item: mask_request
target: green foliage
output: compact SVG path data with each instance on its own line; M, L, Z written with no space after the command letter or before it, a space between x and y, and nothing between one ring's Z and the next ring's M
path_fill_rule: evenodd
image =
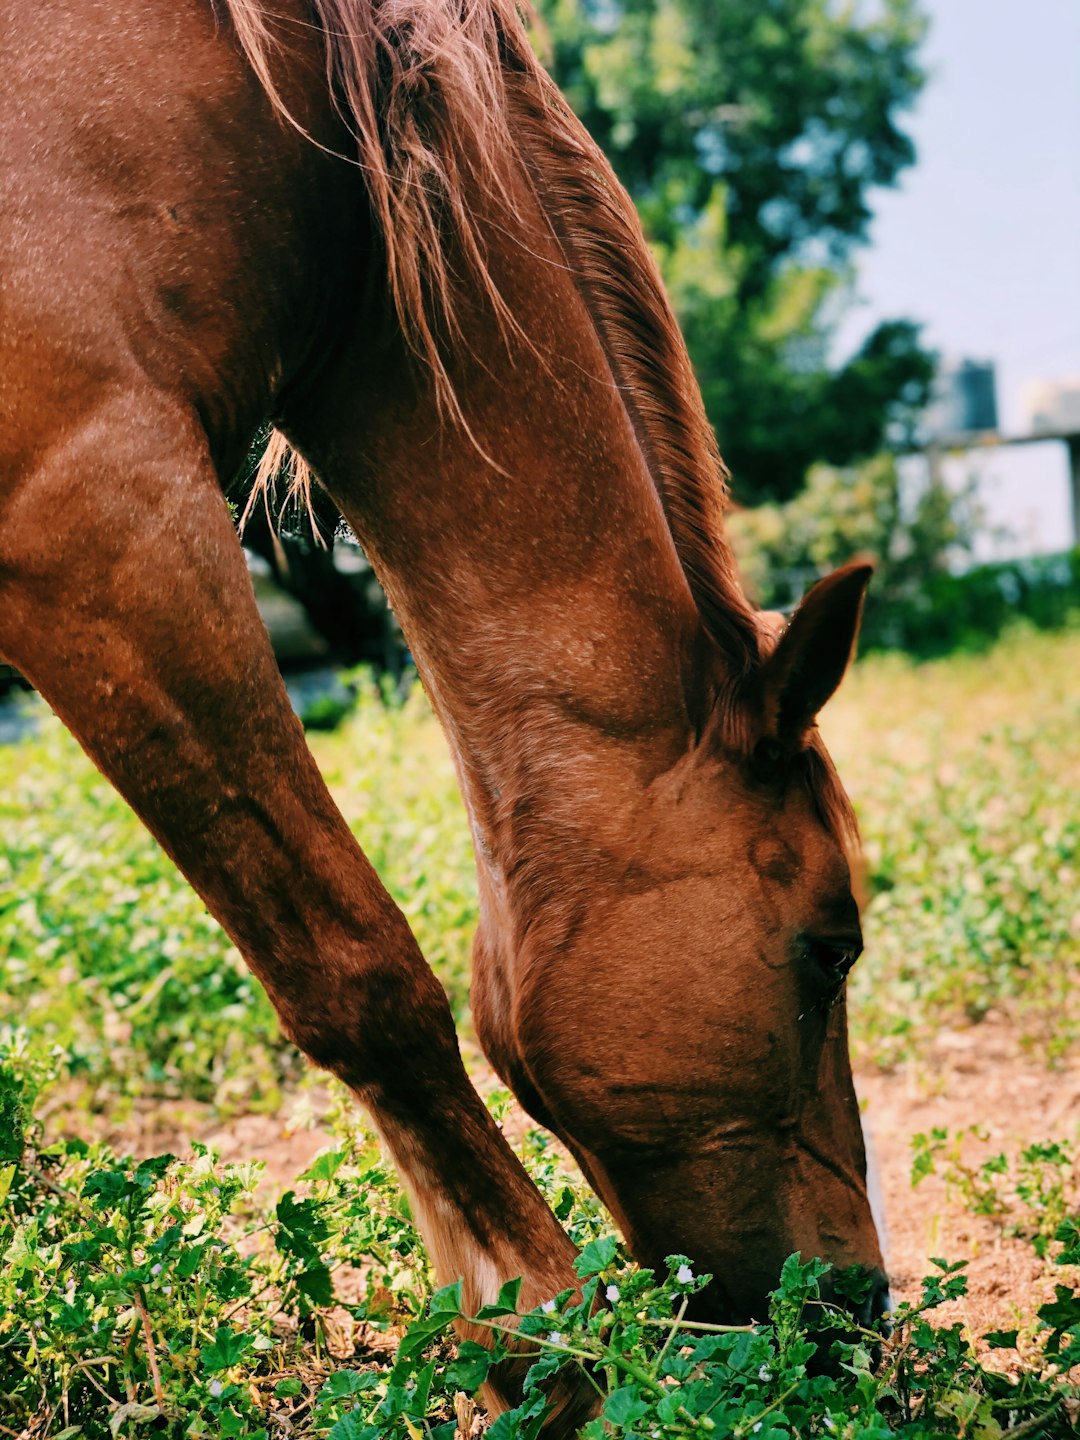
M814 580L853 558L871 556L877 569L866 602L860 643L862 650L902 649L925 659L963 650L984 651L1011 625L1022 618L1043 629L1064 628L1080 611L1080 552L972 567L957 575L949 567L969 555L982 522L972 485L955 492L936 484L917 485L903 475L894 457L883 454L863 464L843 469L819 464L810 470L804 490L786 504L767 504L733 514L729 528L750 590L766 608L791 609Z
M471 945L477 918L476 880L469 829L446 745L419 685L401 702L388 679L378 685L357 671L358 698L355 713L333 736L309 736L309 741L338 802L376 870L407 917L425 955L446 987L456 1019L467 1020Z
M945 656L960 650L984 652L1019 619L1039 629L1054 630L1069 627L1080 613L1080 551L974 567L958 575L939 567L926 572L899 604L875 606L867 636L871 648L900 648L924 658Z
M874 657L859 666L823 715L823 731L861 816L871 901L864 919L866 954L854 970L850 986L855 1051L886 1066L918 1054L935 1033L979 1021L993 1011L1009 1016L1028 1045L1053 1062L1068 1053L1080 1034L1080 925L1076 917L1076 878L1080 870L1080 819L1075 798L1080 788L1080 701L1073 678L1080 663L1080 634L1040 635L1019 629L989 654L915 666L898 656Z
M861 641L864 650L898 629L898 613L920 605L928 582L945 568L948 558L969 551L979 522L971 491L952 494L936 484L916 490L904 481L895 458L884 454L849 470L822 465L812 468L803 491L787 504L761 506L732 515L729 530L750 589L765 608L791 609L818 578L855 557L873 557L876 575L866 600Z
M57 724L45 723L39 739L0 748L0 965L5 981L0 1001L0 1026L21 1022L47 1042L59 1045L87 1103L99 1087L118 1120L117 1106L153 1096L212 1102L221 1110L278 1107L283 1083L301 1073L299 1058L281 1041L274 1012L232 945L150 836ZM446 984L459 1019L467 1014L469 953L476 914L475 879L466 823L449 757L420 690L402 706L358 672L355 716L335 737L313 737L340 802Z
M1065 1257L1060 1263L1077 1263L1072 1254L1072 1241L1080 1216L1080 1186L1077 1181L1073 1147L1067 1140L1030 1144L1012 1161L1003 1153L992 1154L979 1161L970 1160L966 1152L971 1141L985 1141L985 1133L975 1126L953 1132L940 1128L912 1137L912 1185L916 1185L930 1174L940 1174L949 1189L958 1193L967 1211L990 1219L1006 1234L1027 1239L1041 1259L1051 1253Z
M265 1440L276 1431L341 1440L452 1440L459 1392L472 1393L508 1353L533 1353L520 1404L490 1427L495 1440L537 1435L558 1373L584 1374L597 1393L597 1415L581 1432L585 1440L611 1436L859 1436L1000 1436L1006 1419L1015 1424L1054 1414L1074 1394L1059 1373L1079 1358L1080 1294L1062 1283L1037 1317L1051 1366L1031 1366L1011 1380L983 1367L957 1327L935 1330L924 1317L935 1307L964 1293L963 1266L939 1262L918 1305L900 1308L891 1340L862 1329L819 1296L825 1265L789 1258L763 1324L725 1327L686 1319L687 1300L708 1282L684 1255L670 1256L662 1276L632 1265L611 1233L595 1235L578 1258L581 1285L518 1317L519 1280L470 1320L491 1344L454 1343L453 1324L463 1313L460 1282L432 1293L422 1252L394 1183L342 1104L334 1120L338 1140L274 1206L257 1191L258 1166L225 1166L200 1146L187 1162L165 1154L136 1163L74 1140L41 1146L28 1125L0 1215L0 1425L95 1440L142 1432ZM0 1052L0 1091L27 1086L25 1051ZM583 1212L571 1221L592 1230L598 1215L593 1198L561 1175ZM352 1336L382 1334L384 1349L341 1344L349 1322ZM541 1184L550 1181L547 1141L535 1135Z
M396 1182L382 1165L370 1137L352 1125L341 1107L337 1149L322 1155L299 1180L305 1194L288 1191L273 1207L257 1193L260 1165L224 1166L201 1145L187 1161L166 1154L135 1162L75 1139L46 1143L24 1122L0 1211L0 1425L36 1424L97 1440L156 1421L156 1431L189 1436L235 1435L265 1440L268 1422L308 1408L330 1367L326 1347L339 1332L327 1311L335 1304L351 1323L383 1331L417 1315L427 1294L426 1264ZM27 1091L25 1046L0 1048L0 1095ZM335 1295L346 1274L347 1305Z
M1065 1053L1080 1030L1076 981L1080 960L1074 901L1080 828L1073 796L1080 785L1079 711L1071 678L1080 668L1080 638L1018 632L988 655L914 667L895 655L863 661L824 714L825 732L861 817L873 899L866 921L867 953L854 972L854 1038L859 1051L887 1064L915 1053L934 1029L974 1021L996 1007L1012 1013L1031 1043L1053 1057ZM0 749L0 958L5 977L0 1023L23 1022L47 1043L59 1045L85 1099L108 1093L109 1101L178 1095L229 1106L277 1105L280 1083L299 1071L260 989L168 861L58 726L46 725L39 740ZM359 839L405 912L447 990L458 1019L467 1023L469 954L477 910L468 828L445 743L419 691L402 706L387 706L369 685L360 689L356 712L335 734L312 737L318 760Z
M50 726L39 739L0 749L0 967L5 979L0 1024L17 1020L64 1051L72 1074L90 1084L102 1083L116 1096L185 1095L277 1105L281 1080L298 1072L297 1061L278 1043L276 1019L262 992L217 925L120 798L102 780L58 726Z
M350 713L353 707L352 696L335 694L317 696L303 707L301 714L301 720L306 731L318 730L335 731Z
M884 322L841 370L830 370L827 355L831 332L850 284L849 256L868 231L870 189L892 184L915 154L899 122L924 83L918 55L926 24L916 0L884 0L872 6L835 6L820 0L775 0L752 6L744 0L544 0L553 73L631 192L658 255L740 499L788 498L816 459L841 464L876 453L896 430L905 431L927 398L934 363L920 346L916 327L905 321Z

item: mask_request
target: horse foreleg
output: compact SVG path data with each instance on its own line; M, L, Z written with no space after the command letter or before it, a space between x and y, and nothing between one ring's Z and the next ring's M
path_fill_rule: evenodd
M32 681L170 854L240 949L271 998L287 1035L311 1058L347 1083L367 1107L401 1171L441 1283L463 1277L466 1306L490 1302L505 1279L524 1275L523 1299L530 1307L574 1282L572 1246L496 1127L465 1074L445 993L426 964L401 912L389 897L330 797L287 700L254 599L241 551L198 425L153 397L123 396L100 411L8 491L0 537L0 651Z

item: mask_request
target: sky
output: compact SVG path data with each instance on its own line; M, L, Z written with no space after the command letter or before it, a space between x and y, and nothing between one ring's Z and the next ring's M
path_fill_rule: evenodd
M870 245L857 258L861 302L848 317L837 340L841 352L852 349L880 318L907 316L925 323L924 337L945 356L995 360L1000 427L1006 434L1026 430L1021 391L1028 380L1080 377L1080 0L922 0L932 26L923 57L931 77L907 123L919 156L896 190L876 192ZM985 553L1061 549L1070 541L1071 525L1064 446L1047 444L1007 451L949 467L954 478L978 468L981 495L992 523L1008 525L1017 538L1011 543L988 544Z

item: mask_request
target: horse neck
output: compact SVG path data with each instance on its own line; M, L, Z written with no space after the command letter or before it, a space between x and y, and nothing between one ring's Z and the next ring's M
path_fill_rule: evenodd
M584 850L618 844L636 800L656 774L687 750L694 729L695 685L707 642L655 486L596 327L524 180L513 197L524 227L489 256L494 278L518 328L502 332L480 297L458 309L463 331L451 370L461 418L441 417L399 341L376 347L359 335L322 389L319 414L293 429L367 549L394 605L455 755L481 858L503 874L521 869L523 848L558 849L581 863Z

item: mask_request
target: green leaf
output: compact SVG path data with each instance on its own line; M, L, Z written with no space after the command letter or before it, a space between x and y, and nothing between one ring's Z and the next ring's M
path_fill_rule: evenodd
M213 1343L201 1347L200 1354L203 1366L212 1372L226 1370L237 1364L253 1344L253 1336L238 1333L227 1327L218 1327Z
M130 1192L130 1182L125 1174L115 1169L101 1169L91 1173L84 1182L82 1194L84 1198L98 1200L101 1209L115 1206L124 1195Z
M173 1225L163 1232L149 1247L150 1254L163 1255L182 1245L183 1239L183 1231L181 1225Z
M451 1284L443 1287L435 1291L429 1303L429 1310L432 1315L445 1312L457 1316L462 1313L462 1282L460 1279Z
M563 1186L559 1196L552 1207L553 1211L558 1219L565 1222L573 1210L575 1202L574 1192L567 1186Z
M491 1368L498 1360L500 1353L476 1342L466 1340L460 1343L457 1358L446 1367L445 1380L447 1388L472 1393L485 1381Z
M546 1379L553 1375L565 1365L569 1357L564 1356L553 1350L548 1350L530 1367L526 1374L523 1388L525 1392L535 1388Z
M189 1246L183 1250L176 1264L176 1275L181 1279L188 1279L198 1270L209 1249L210 1242L206 1241L201 1244Z
M806 1297L817 1293L820 1279L830 1268L828 1264L815 1257L803 1264L798 1253L788 1256L783 1265L780 1280L780 1292L784 1298L801 1302Z
M77 1301L75 1305L61 1304L57 1311L57 1317L60 1327L67 1332L76 1332L89 1322L90 1316L86 1304Z
M380 1382L381 1377L377 1371L360 1371L340 1369L333 1372L326 1380L320 1390L319 1400L346 1398L376 1387Z
M542 1428L549 1404L541 1394L529 1403L505 1412L497 1418L486 1433L485 1440L533 1440Z
M414 1383L415 1387L408 1403L407 1413L416 1418L423 1418L426 1413L431 1387L434 1377L436 1361L432 1358L418 1373Z
M512 1314L517 1313L522 1285L522 1277L515 1277L502 1285L498 1294L495 1304L506 1312Z
M987 1332L983 1338L991 1348L997 1349L1016 1348L1018 1336L1018 1329L1000 1330Z
M1060 1265L1080 1265L1080 1217L1070 1217L1065 1218L1055 1230L1054 1239L1062 1244L1064 1248L1057 1258L1056 1263Z
M575 1271L579 1277L584 1278L597 1274L611 1266L615 1259L617 1248L616 1237L608 1235L588 1242L574 1262Z
M331 1306L335 1298L331 1273L327 1265L321 1264L303 1271L295 1279L301 1293L315 1306Z
M374 1440L384 1434L382 1427L370 1425L365 1422L362 1416L356 1413L349 1413L340 1419L330 1431L327 1440Z
M683 1403L684 1399L681 1389L675 1388L663 1396L657 1404L656 1411L658 1418L665 1424L677 1424L679 1417L678 1412Z
M308 1248L316 1248L331 1236L333 1229L320 1215L318 1202L309 1198L298 1200L292 1190L283 1195L276 1208L277 1219L294 1243L284 1247L291 1253L301 1253ZM280 1249L282 1238L279 1233L278 1242Z
M519 1277L502 1284L495 1303L483 1306L477 1313L477 1319L489 1320L510 1315L516 1315L523 1280Z
M161 1412L158 1406L133 1403L122 1404L109 1418L109 1427L113 1437L117 1436L123 1426L130 1423L138 1425L158 1418Z
M443 1334L451 1325L455 1317L453 1311L445 1311L413 1322L400 1342L397 1353L398 1362L413 1359L421 1354L436 1336Z
M333 1179L345 1162L345 1152L340 1149L332 1149L317 1157L310 1167L298 1178L307 1181L329 1181Z
M1039 1318L1053 1330L1055 1339L1068 1332L1080 1333L1080 1291L1076 1291L1068 1286L1055 1285L1055 1300L1040 1306L1037 1312Z
M641 1395L637 1386L627 1385L613 1391L607 1398L603 1407L604 1418L613 1425L619 1428L625 1428L633 1423L646 1413L649 1407L648 1403Z
M134 1172L134 1180L137 1185L145 1190L153 1189L157 1181L174 1162L176 1158L173 1154L161 1154L141 1161Z

